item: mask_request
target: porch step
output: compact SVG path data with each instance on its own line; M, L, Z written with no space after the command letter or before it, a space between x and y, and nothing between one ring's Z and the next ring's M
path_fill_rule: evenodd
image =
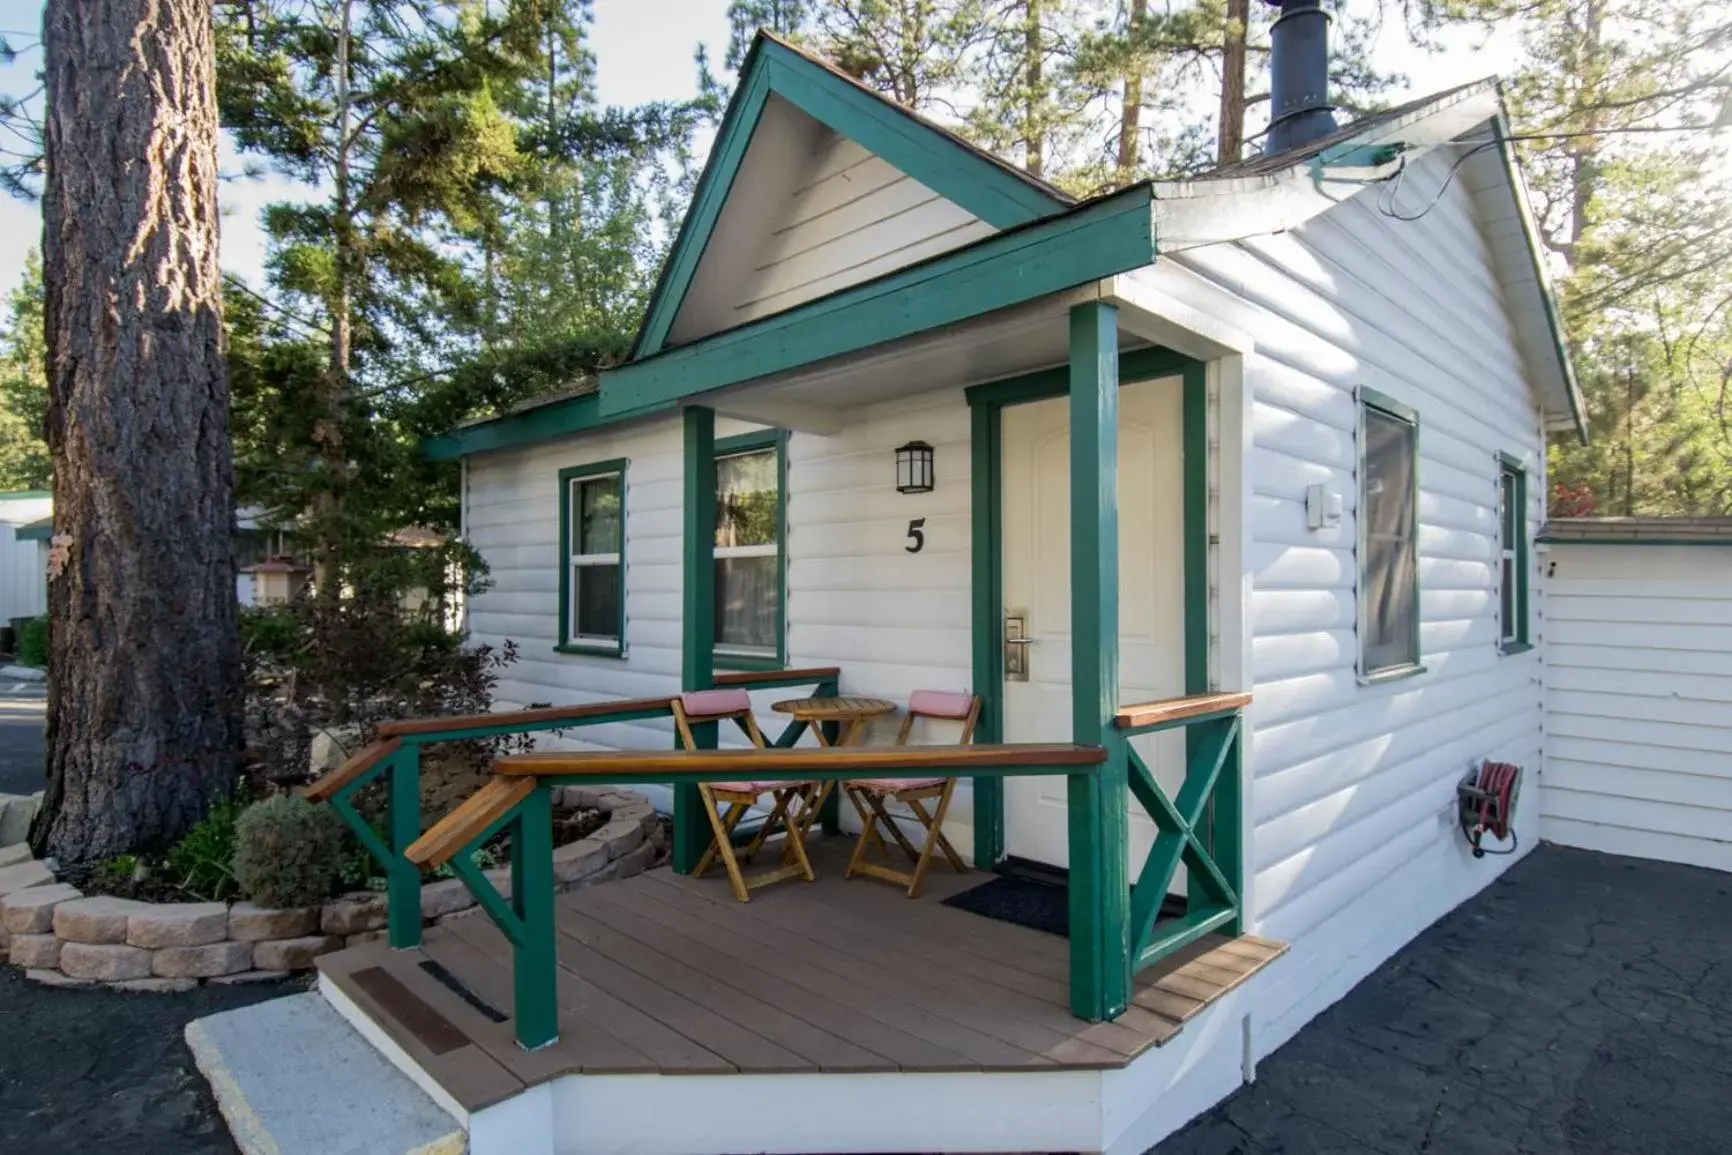
M185 1037L242 1154L249 1155L464 1155L468 1139L458 1123L375 1049L316 992L277 999L195 1020L186 1027Z

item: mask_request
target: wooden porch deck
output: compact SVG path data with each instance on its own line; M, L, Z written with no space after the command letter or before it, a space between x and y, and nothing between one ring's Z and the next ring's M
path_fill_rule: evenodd
M513 1041L511 956L505 937L479 913L427 929L422 949L393 952L379 944L321 957L320 974L365 1013L465 1110L476 1111L563 1075L1020 1071L1117 1068L1177 1035L1183 1023L1286 951L1284 945L1257 938L1209 936L1138 976L1133 1005L1114 1023L1087 1023L1069 1013L1068 944L1061 938L943 906L939 900L991 877L935 869L920 900L868 879L842 880L850 839L814 837L810 845L818 882L781 884L755 892L749 905L735 902L720 871L698 881L663 870L558 896L560 1039L530 1054Z

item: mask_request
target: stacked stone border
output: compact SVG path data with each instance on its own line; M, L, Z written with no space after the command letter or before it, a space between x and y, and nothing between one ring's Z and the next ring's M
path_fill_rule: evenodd
M0 955L39 983L76 987L102 985L129 991L178 992L204 985L230 985L273 980L313 968L318 955L385 939L387 918L386 895L370 891L346 894L315 908L269 909L250 903L152 903L107 896L85 896L30 856L26 846L0 848ZM657 862L666 849L662 827L651 803L634 791L561 788L556 803L605 811L607 823L587 837L553 851L556 889L564 890L639 874ZM445 879L422 886L422 924L432 925L472 911L476 901L460 879ZM503 894L509 891L509 869L486 872Z

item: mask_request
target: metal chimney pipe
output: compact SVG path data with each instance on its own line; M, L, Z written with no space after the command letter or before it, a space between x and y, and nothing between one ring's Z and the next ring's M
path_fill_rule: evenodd
M1270 155L1306 144L1336 130L1337 126L1328 97L1329 46L1328 35L1331 18L1319 0L1267 0L1282 10L1271 28L1271 125L1265 139L1264 154Z

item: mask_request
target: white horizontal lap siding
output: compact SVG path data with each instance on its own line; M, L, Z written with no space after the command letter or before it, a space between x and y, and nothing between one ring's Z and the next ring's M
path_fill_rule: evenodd
M1567 845L1732 870L1732 548L1567 543L1550 545L1543 559L1550 572L1546 768L1540 798L1542 837Z
M1492 880L1509 859L1472 860L1451 815L1456 783L1473 763L1492 757L1539 770L1543 714L1540 653L1500 656L1497 588L1499 451L1528 463L1529 522L1538 528L1545 488L1541 426L1468 193L1453 183L1420 221L1399 222L1379 212L1374 188L1296 230L1162 257L1148 276L1165 291L1256 336L1256 351L1246 358L1253 445L1246 467L1253 666L1251 929L1294 944L1260 1009L1259 1053L1275 1047L1422 928ZM1419 566L1422 675L1371 687L1357 679L1357 386L1369 386L1414 408L1419 413ZM1338 489L1346 507L1340 526L1313 533L1306 526L1304 490L1319 482ZM1444 149L1408 171L1408 190L1437 191L1452 158ZM1534 844L1538 809L1532 797L1517 819L1525 847ZM1539 642L1545 604L1536 575L1531 590L1533 640Z
M671 696L679 690L682 647L681 572L683 433L676 419L469 458L465 516L470 542L488 563L490 587L469 602L469 626L474 643L501 648L509 641L517 647L517 660L502 670L495 694L498 708L520 708L531 703L576 704L643 697ZM626 655L621 658L557 653L559 618L559 472L565 468L621 458L626 459ZM579 727L541 740L549 746L659 749L671 742L671 724L661 720ZM725 419L718 421L718 436L727 436L753 427Z
M733 325L747 322L862 282L991 235L995 229L847 138L825 131L803 177L791 192L734 303Z

